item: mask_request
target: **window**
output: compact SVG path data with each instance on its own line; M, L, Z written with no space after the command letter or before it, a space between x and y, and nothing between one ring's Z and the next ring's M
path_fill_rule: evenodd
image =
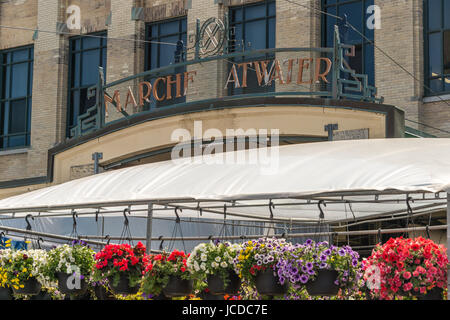
M424 0L425 34L425 79L426 85L432 90L426 89L426 95L441 94L450 92L450 2L447 0Z
M366 23L370 15L367 12L367 8L375 3L373 0L322 0L323 11L341 17L347 14L348 22L352 25L369 40L374 41L374 30L368 28ZM372 44L359 34L350 28L341 36L341 41L346 44L355 45L355 57L347 57L347 61L351 69L355 70L355 73L368 75L369 85L375 86L374 63L374 48ZM322 45L326 47L333 47L334 43L334 26L338 24L338 19L327 15L323 15L322 26Z
M95 97L87 99L88 88L94 86L98 80L98 67L101 66L106 70L107 47L106 32L93 34L90 36L78 36L70 39L69 66L70 73L69 80L69 91L68 112L67 129L68 127L67 135L70 136L70 130L77 125L78 116L86 113L89 108L94 106L96 101Z
M240 52L263 49L275 48L275 30L276 14L275 1L264 1L266 2L256 4L236 6L230 8L229 17L229 24L231 31L229 48L231 52ZM230 95L264 92L273 92L275 87L274 82L267 86L259 86L256 74L255 72L248 72L246 88L239 88L229 87ZM274 54L257 57L244 57L232 59L234 63L240 63L248 61L263 60L269 60L274 59ZM242 79L242 70L238 70L239 78ZM228 67L231 68L231 62Z
M151 42L146 43L146 55L145 70L151 70L171 65L175 63L176 43L181 40L185 47L187 42L187 17L177 18L178 19L164 21L155 23L147 24L146 29L146 40ZM182 97L163 101L156 101L154 97L151 98L150 105L160 107L185 102L186 98ZM177 68L166 71L162 76L186 72L185 67ZM159 82L157 90L159 96L163 96L166 91L166 88L164 82ZM172 92L176 92L176 84L172 84ZM156 78L151 79L147 79L153 85ZM185 88L181 88L182 93Z
M1 64L0 87L1 91L0 96L0 149L5 149L29 146L30 142L32 94L33 68L33 47L24 47L15 49L2 51L0 53Z

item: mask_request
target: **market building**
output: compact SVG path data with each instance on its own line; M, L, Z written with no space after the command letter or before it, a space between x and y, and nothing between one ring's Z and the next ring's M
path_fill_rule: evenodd
M176 0L71 0L65 1L11 0L0 3L1 104L0 109L0 199L109 170L169 159L175 143L171 134L180 127L190 132L194 142L209 143L202 134L199 138L194 131L195 122L201 121L203 133L212 128L224 133L228 129L243 130L228 138L250 140L252 129L279 130L279 145L331 140L424 137L447 137L450 129L448 102L450 85L450 15L448 1L322 0ZM342 22L347 20L355 30Z

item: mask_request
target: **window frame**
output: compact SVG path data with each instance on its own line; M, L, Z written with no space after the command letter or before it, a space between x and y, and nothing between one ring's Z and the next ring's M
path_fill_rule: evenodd
M71 138L70 133L71 129L76 126L77 119L74 119L75 123L72 127L70 121L73 111L74 105L72 105L72 91L79 91L87 89L95 85L95 83L90 85L81 85L83 62L83 53L85 52L97 50L100 51L100 57L99 59L101 63L105 60L105 66L103 66L104 74L106 79L107 53L108 47L107 34L107 30L83 35L77 35L69 38L68 68L68 80L67 95L66 136ZM74 74L73 58L76 53L80 53L79 78L79 84L74 85L72 81ZM91 36L100 36L104 38L99 38L100 42L100 46L92 47L94 48L83 49L83 39L88 38ZM80 49L74 49L74 44L76 40L80 40ZM78 109L77 113L80 117L80 105L78 105ZM106 57L103 57L103 52L104 48L105 50ZM81 104L81 98L80 101Z
M335 0L335 3L330 4L326 4L327 0L321 0L321 7L322 11L327 12L328 8L332 7L336 8L336 15L340 16L338 10L340 6L349 4L354 3L362 2L362 10L361 15L363 30L358 30L365 36L375 43L375 39L370 39L370 36L368 36L367 31L366 19L367 15L366 11L368 6L374 3L370 4L367 2L374 2L374 0ZM356 45L361 45L362 67L362 74L368 75L369 85L376 86L375 67L375 50L373 46L371 50L373 54L372 58L373 62L373 75L369 74L368 70L366 70L366 64L367 60L366 53L367 51L366 46L370 46L372 44L362 36L361 38L361 42ZM337 19L326 15L322 15L321 24L321 43L323 47L328 47L328 41L327 37L328 33L327 26L327 19ZM373 76L373 83L371 83L371 76Z
M3 123L0 126L1 129L0 134L0 150L10 150L28 147L31 145L31 124L32 102L34 69L34 44L6 49L0 51L0 110L3 114L0 118ZM25 132L15 133L9 133L11 103L15 101L25 100L26 106L26 125ZM27 93L25 96L15 97L11 97L13 85L12 80L13 75L12 68L13 65L27 63ZM3 62L5 55L12 54L15 52L26 50L28 55L27 59L14 62L11 56L6 63ZM3 73L5 68L9 68L9 87L8 98L3 97L4 86L3 79ZM24 144L10 147L8 142L10 138L17 136L24 136L25 140Z
M445 59L444 52L444 32L450 32L450 26L447 30L444 25L445 23L444 0L440 0L441 6L441 27L438 29L430 31L429 26L429 19L428 0L423 0L423 14L424 46L424 83L426 87L424 87L424 97L429 97L445 95L450 94L450 89L445 91L445 78L450 79L450 74L444 74L444 63ZM430 34L436 34L439 33L442 35L441 40L442 65L442 73L437 76L430 76L430 59L429 54L430 42L429 40ZM441 90L433 92L427 88L431 88L431 81L441 79Z
M177 36L178 40L183 40L185 46L187 45L188 35L188 19L187 15L177 17L145 23L145 39L146 41L145 48L144 71L148 71L162 67L160 58L161 56L161 37L170 37ZM171 100L157 101L152 97L152 99L146 110L154 108L167 107L177 104L186 102L186 95L179 98L175 98ZM173 23L174 22L178 22L178 32L173 33L161 34L161 25L164 24ZM152 45L156 45L157 47L156 67L152 69L151 66L152 54L151 56L152 49ZM184 72L186 71L186 66L172 70L174 71L169 74ZM158 28L156 37L152 37L152 30L156 25ZM175 54L176 47L173 45L173 51ZM185 24L185 29L183 32L183 21ZM153 85L152 79L147 79ZM173 64L175 59L173 55Z
M274 43L273 48L276 48L276 24L277 20L276 7L276 0L266 0L258 2L245 4L241 4L228 7L228 23L230 31L237 25L242 25L242 36L245 37L245 24L257 21L265 21L265 36L266 48L270 48L269 41L270 43L270 26L269 22L272 18L274 21ZM228 95L230 96L250 94L254 93L257 94L263 92L275 92L275 83L273 82L270 86L264 87L259 87L253 92L252 92L254 88L239 88L237 89L231 86L228 89ZM265 17L246 19L245 13L247 8L253 7L265 5ZM238 50L237 44L233 45L233 41L235 41L235 33L230 34L228 46L229 53L243 52ZM228 74L230 71L232 61L233 62L248 62L253 61L258 58L253 57L247 58L244 55L235 59L230 59L230 63L228 65ZM233 22L233 17L232 10L242 9L242 17L240 22ZM267 54L260 58L270 60L275 59L275 54ZM271 15L269 6L273 3L275 7L274 14ZM235 89L243 92L241 93L235 93ZM246 48L246 42L244 38L244 49ZM246 50L243 50L244 54ZM248 50L252 51L253 49Z

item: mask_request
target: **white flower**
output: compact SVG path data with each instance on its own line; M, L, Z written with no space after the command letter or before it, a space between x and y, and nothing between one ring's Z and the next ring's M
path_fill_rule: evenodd
M205 263L201 263L200 267L204 272L206 269L206 264Z
M211 267L215 269L217 269L219 266L219 264L214 261L214 262L211 263Z
M201 261L206 262L207 260L207 255L206 254L202 254L201 257Z
M227 268L228 266L229 265L225 262L221 262L220 265L222 268Z
M215 259L215 261L219 263L220 261L221 263L221 259L218 255Z

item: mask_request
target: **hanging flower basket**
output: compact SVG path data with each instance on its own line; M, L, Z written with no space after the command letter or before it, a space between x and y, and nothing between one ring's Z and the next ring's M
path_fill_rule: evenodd
M120 275L120 279L117 285L114 285L113 280L112 278L108 278L109 282L109 285L114 294L119 294L132 295L137 293L139 289L139 285L132 287L130 287L128 274L123 273L121 274Z
M94 268L93 279L94 281L101 282L108 278L109 286L114 294L136 294L140 287L140 283L145 266L148 261L148 257L146 254L146 248L140 241L134 248L127 244L115 244L107 245L99 252L95 256L96 263Z
M61 272L57 272L56 275L58 282L58 289L61 293L65 294L76 295L80 295L84 294L87 290L88 288L88 284L84 276L80 275L77 275L69 274ZM69 283L75 287L73 288L69 288ZM72 277L80 277L80 279L75 279ZM78 283L79 284L79 288L77 288Z
M262 271L258 272L255 278L255 285L257 290L260 295L277 296L286 294L288 290L288 284L287 282L282 285L280 284L279 279L276 275L274 275L273 271L269 269L270 270Z
M12 290L10 288L6 287L0 287L0 300L11 300L13 299L12 294Z
M411 297L418 297L421 299L427 299L426 296L433 300L438 298L442 299L436 291L447 286L447 270L448 260L446 248L442 245L438 245L431 240L420 237L413 239L400 237L398 238L392 238L383 245L379 244L375 247L370 257L364 261L365 280L370 281L375 278L379 278L379 285L371 291L384 300L393 300L396 296ZM437 288L435 291L427 289L429 288Z
M192 293L193 287L193 280L185 280L178 276L170 276L167 285L162 289L163 294L167 297L181 297L186 296Z
M42 285L39 282L36 278L32 277L21 284L23 284L23 288L17 288L17 290L14 286L13 289L14 294L33 295L37 295L40 293Z
M190 254L186 255L183 251L174 250L170 254L166 252L152 256L150 261L146 266L142 283L142 290L144 294L155 296L160 296L161 292L166 298L179 297L183 297L192 293L193 289L193 278L187 264L187 260Z
M221 276L217 274L215 275L211 275L207 277L208 289L212 295L226 295L224 294L232 295L236 295L240 289L241 281L239 277L233 270L229 270L227 277L227 282L225 285L224 280Z
M306 287L307 291L310 296L334 296L338 294L339 290L339 286L335 284L336 280L337 280L339 275L336 270L319 270L317 276L314 280L307 282Z

